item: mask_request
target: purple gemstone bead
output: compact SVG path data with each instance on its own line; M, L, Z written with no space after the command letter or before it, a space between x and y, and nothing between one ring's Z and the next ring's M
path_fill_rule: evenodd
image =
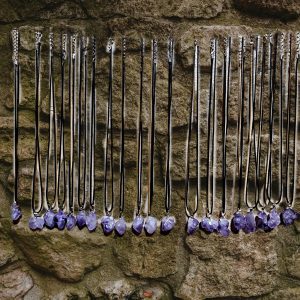
M95 212L94 211L90 211L86 217L86 225L89 231L92 232L96 230L97 226L97 217Z
M168 233L172 230L175 225L175 217L173 216L164 216L161 221L161 232L164 233Z
M106 235L110 234L114 230L115 222L112 216L103 216L101 219L101 223L104 234Z
M65 228L67 217L65 213L60 209L58 212L57 214L56 212L55 219L56 225L59 230L63 230Z
M280 216L277 212L275 208L273 208L269 214L268 217L268 226L270 229L274 229L275 228L280 224L281 220L280 221Z
M148 216L145 222L144 228L145 230L148 235L153 235L156 230L157 226L157 220L156 218L152 216Z
M219 219L218 226L217 230L220 235L224 237L228 237L230 233L229 226L229 221L223 217Z
M254 214L252 210L248 212L245 217L245 227L243 229L245 233L251 233L256 231L256 223Z
M132 224L132 231L137 235L141 234L142 231L144 226L144 221L143 217L138 215L134 220Z
M260 211L256 217L256 223L257 229L261 229L265 231L266 231L270 230L268 226L268 216L266 212L264 211Z
M21 219L22 215L20 208L18 204L14 202L11 206L11 218L14 224L19 223L17 222Z
M204 217L200 223L200 228L207 233L211 233L216 230L217 230L218 226L218 222L217 221L213 219L208 217Z
M37 230L42 230L44 226L44 218L39 216L32 216L29 220L29 228L34 231Z
M196 218L192 217L190 217L188 218L187 227L187 233L190 235L194 233L195 233L199 226L199 222Z
M66 226L67 230L71 230L76 226L76 222L77 222L76 218L73 214L69 214L67 217Z
M126 230L126 223L124 219L124 217L121 217L115 224L115 229L116 233L120 236L123 236L125 234Z
M78 212L77 217L77 225L79 229L82 229L85 225L86 227L86 215L85 211L82 210Z
M281 214L281 218L282 222L285 226L293 224L294 222L297 218L298 217L296 212L291 208L289 207L290 208L286 208Z
M231 223L232 231L232 232L237 233L241 230L244 229L246 221L245 222L245 218L241 212L237 211L233 216Z
M44 215L44 219L45 225L48 229L53 229L55 226L55 214L52 209L48 210Z

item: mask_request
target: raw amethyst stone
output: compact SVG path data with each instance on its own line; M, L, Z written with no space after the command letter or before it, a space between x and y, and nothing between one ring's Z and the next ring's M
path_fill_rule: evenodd
M125 234L126 230L126 223L124 219L124 217L121 217L115 224L115 229L116 233L120 236L123 236Z
M77 221L75 216L73 214L69 214L67 218L66 225L67 230L72 230L76 225L76 221Z
M199 226L199 222L196 218L192 217L190 217L188 218L187 227L187 233L190 235L194 233L195 233Z
M85 211L82 210L78 212L77 217L77 225L79 229L82 229L85 225L86 227L86 215Z
M44 219L45 225L48 229L53 229L55 226L55 214L52 209L48 210L44 215Z
M29 220L29 228L34 231L37 230L42 230L44 226L44 218L39 216L32 216Z
M11 218L14 224L19 223L17 222L21 219L22 215L20 208L18 204L14 202L11 206Z
M147 234L150 235L154 234L155 230L156 232L157 224L157 220L156 218L152 216L148 216L145 222L144 228Z
M256 223L254 214L252 210L248 212L245 217L245 225L243 229L245 233L251 233L256 231Z
M132 224L132 229L133 233L137 235L141 234L142 231L144 226L144 221L143 217L138 215L134 220Z
M280 216L277 212L275 208L273 208L269 214L268 217L268 226L270 229L274 229L275 228L280 224L281 220L280 221Z
M56 212L55 219L56 225L59 230L63 230L65 228L67 217L65 213L60 209L58 212L57 214Z
M104 234L107 235L109 234L114 230L115 222L112 216L103 216L101 219L101 223Z
M266 231L270 230L268 226L268 216L266 212L264 211L260 211L256 217L256 223L257 229L261 229L265 231Z
M294 222L297 218L298 217L296 212L291 208L289 207L290 208L286 208L281 214L281 218L282 222L285 226L293 224Z
M200 228L207 233L211 233L216 230L217 230L218 226L218 222L215 220L209 217L204 217L201 222L200 224Z
M233 233L237 233L241 230L244 229L246 221L245 222L245 218L241 212L237 211L233 216L231 223L231 228Z
M168 233L172 230L175 225L175 217L173 216L164 216L161 221L161 232L164 233Z
M229 226L229 221L223 217L219 219L218 226L217 230L220 235L224 237L228 237L230 233Z
M95 212L94 211L90 211L86 217L86 225L89 231L92 232L96 230L97 226L97 217Z

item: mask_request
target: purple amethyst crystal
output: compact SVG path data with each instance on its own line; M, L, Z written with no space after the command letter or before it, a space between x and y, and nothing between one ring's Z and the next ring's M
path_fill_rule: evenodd
M217 230L220 235L224 237L228 237L230 233L229 226L229 221L223 217L219 219L218 226Z
M137 235L141 234L142 231L144 226L144 220L142 216L138 215L134 220L132 224L132 229L133 233Z
M204 217L200 223L200 228L207 233L211 233L216 230L217 230L218 226L218 222L215 220L209 217Z
M78 212L77 217L77 225L79 229L82 229L85 225L86 227L86 214L84 210L82 210Z
M56 213L55 218L56 225L59 230L63 230L65 228L67 217L65 213L61 209L57 212L59 213Z
M261 229L265 231L266 231L270 230L268 226L268 216L266 212L265 211L261 211L257 214L256 219L256 225L257 229Z
M280 216L277 212L275 208L273 208L270 212L268 216L268 226L271 230L275 228L281 223Z
M297 214L292 208L288 207L281 213L281 220L282 222L285 226L293 224L296 219L298 218Z
M190 235L194 233L195 233L199 226L199 222L196 218L192 217L190 217L188 218L187 227L187 233Z
M44 226L44 218L39 216L32 216L29 220L29 228L34 231L38 230L42 230Z
M22 214L19 206L16 202L12 202L14 203L11 206L11 218L14 224L18 223L22 216Z
M243 229L245 233L251 233L256 231L256 223L254 214L252 210L248 212L245 216L245 225Z
M44 215L44 219L45 225L48 229L53 229L55 226L55 214L52 209L48 210Z
M124 217L121 217L115 224L115 229L116 233L120 236L123 236L125 234L126 230L126 223L124 219Z
M94 211L90 211L86 217L86 225L89 231L92 232L96 230L97 226L97 217L95 212Z
M161 221L161 232L166 234L168 233L172 230L175 225L175 217L173 216L164 216Z
M233 233L237 233L241 230L244 229L246 221L244 215L239 211L237 211L233 216L231 223L231 229Z
M115 224L114 220L112 216L103 216L101 219L101 224L103 231L105 235L109 235L114 229Z
M153 235L156 230L157 226L157 220L156 218L152 216L148 216L145 222L144 228L145 230L148 235Z
M76 222L77 222L76 218L73 214L69 214L67 218L66 225L67 230L71 230L76 226Z

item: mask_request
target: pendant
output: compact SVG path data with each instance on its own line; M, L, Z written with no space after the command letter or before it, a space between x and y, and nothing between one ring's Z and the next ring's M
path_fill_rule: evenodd
M76 223L78 228L81 230L82 228L86 226L86 214L84 210L80 210L77 215L77 223Z
M115 225L115 222L112 216L109 216L107 215L102 217L100 223L101 221L101 224L104 234L107 235L111 234L114 229Z
M195 233L199 227L199 221L195 218L191 216L192 217L189 217L187 222L186 229L188 234L191 235Z
M13 202L12 206L11 204L11 218L13 223L16 224L19 222L22 216L22 214L19 206L16 202Z
M264 231L268 231L270 230L268 226L268 215L265 211L261 211L257 214L256 219L256 225L257 229L260 229Z
M254 214L252 210L250 210L245 216L245 225L243 229L245 233L252 233L256 231L256 223Z
M44 218L40 216L32 216L29 220L29 227L32 231L41 230L43 229L44 225Z
M244 215L239 211L238 211L234 213L231 223L231 231L234 233L238 233L239 231L244 229L246 221Z
M276 208L274 206L270 212L268 216L268 226L270 230L272 230L278 226L279 226L281 222L280 217L280 216L277 212Z
M293 224L295 220L297 220L299 218L299 214L290 207L287 207L281 214L281 221L283 225L287 226Z
M65 228L67 217L65 213L60 209L56 215L55 214L55 219L56 225L59 230L63 230Z
M144 228L147 235L153 235L155 232L157 228L157 220L156 218L152 216L148 216L145 222Z
M51 230L52 229L55 227L55 212L54 214L53 210L49 209L44 215L44 222L46 227Z
M224 237L228 237L230 234L229 225L229 221L224 217L222 217L219 219L217 231L220 235Z
M218 226L218 222L210 217L204 217L200 223L200 228L205 232L209 234L217 230Z
M86 225L90 233L91 232L92 232L96 230L97 226L97 217L95 212L94 211L90 211L86 217Z
M76 221L76 216L73 215L73 213L71 213L67 216L66 225L67 230L72 230L76 225L77 219Z
M115 232L118 234L116 235L123 236L125 234L126 230L126 223L124 217L120 217L118 221L115 224Z
M140 235L143 229L144 225L144 218L142 216L138 215L137 215L134 220L132 224L132 230L134 234L139 235Z
M166 234L170 233L170 231L174 228L176 221L174 216L172 216L166 215L168 216L164 216L161 221L161 232L162 234Z

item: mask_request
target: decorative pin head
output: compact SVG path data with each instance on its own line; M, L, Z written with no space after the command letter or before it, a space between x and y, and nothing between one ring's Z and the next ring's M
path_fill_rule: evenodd
M65 60L66 60L67 56L67 41L68 37L67 34L63 34L61 38L62 48L62 59Z
M284 52L285 38L285 33L282 32L280 35L280 57L282 60L284 56Z
M106 51L111 54L112 53L114 53L115 49L115 43L114 39L110 37L108 40L107 47L106 46Z
M19 31L17 29L13 29L11 34L12 34L13 53L12 59L14 64L17 65L18 65L19 59L19 52L18 54L19 48Z
M96 38L94 37L92 37L92 61L95 62L96 60L96 51L97 53L96 48Z
M168 40L168 62L171 62L169 63L173 62L174 56L174 42L172 38L170 37Z
M41 43L42 33L38 31L35 33L35 40L36 50L40 45Z
M126 39L124 36L122 39L122 55L124 61L126 57Z
M75 60L76 56L77 40L77 34L73 34L75 35L72 35L71 39L72 43L71 47L72 59Z
M210 48L211 59L212 58L215 56L216 50L216 39L212 39L210 45L211 43Z
M50 56L54 55L53 54L54 44L54 37L53 32L50 32L49 35L49 48Z
M153 63L155 64L157 63L158 53L158 44L156 39L153 39L152 42L152 51Z
M300 54L300 32L297 32L296 35L296 57L299 58Z

